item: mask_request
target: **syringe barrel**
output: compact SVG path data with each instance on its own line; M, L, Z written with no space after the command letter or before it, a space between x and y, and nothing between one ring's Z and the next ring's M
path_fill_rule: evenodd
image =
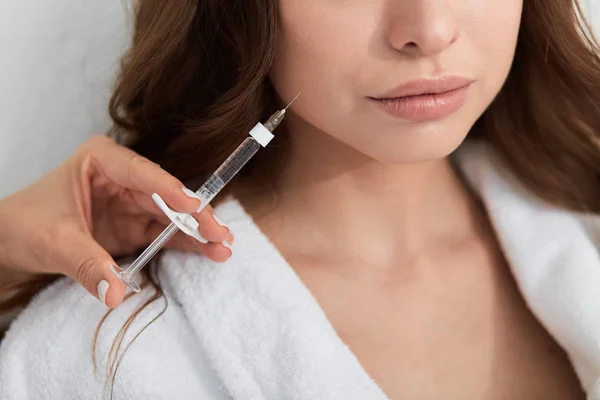
M238 147L221 165L213 174L196 192L202 198L202 202L198 212L202 210L221 190L245 165L259 150L262 146L252 137L247 137Z

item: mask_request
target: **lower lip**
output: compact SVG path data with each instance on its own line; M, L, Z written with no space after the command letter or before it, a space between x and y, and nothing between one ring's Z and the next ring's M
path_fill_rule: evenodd
M380 99L370 98L379 108L391 116L412 122L420 122L445 118L457 112L464 104L468 96L468 91L470 84L465 86L448 92L433 94L429 94L389 99Z

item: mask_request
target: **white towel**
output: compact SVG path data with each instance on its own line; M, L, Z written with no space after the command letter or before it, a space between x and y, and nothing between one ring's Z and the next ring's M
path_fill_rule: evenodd
M600 224L597 216L581 215L559 209L549 205L527 192L505 168L489 148L481 144L469 143L460 149L459 160L468 180L481 196L518 285L530 309L568 354L589 398L600 399L600 389L597 382L600 377L600 258L598 250L598 243L594 241L600 231Z
M219 215L230 227L236 237L233 257L226 264L217 264L197 255L169 252L163 260L161 278L169 303L166 313L140 336L129 349L119 369L115 386L115 399L307 399L382 400L387 398L361 366L355 356L339 338L311 294L235 200L219 208ZM101 331L98 358L100 365L98 377L92 373L91 342L98 322L106 309L71 281L63 280L42 293L12 326L0 350L0 399L90 399L107 398L102 387L108 351L115 335L139 300L124 305ZM160 302L146 312L143 318L131 328L132 334L140 330L163 306Z
M335 332L319 305L291 268L236 201L232 200L217 209L235 235L233 256L226 264L215 264L198 255L169 252L162 261L161 278L169 304L166 313L142 333L128 350L118 371L114 389L114 399L205 399L384 400L386 396ZM550 207L520 189L512 179L500 171L484 146L469 146L461 149L458 158L472 185L481 195L523 295L535 314L568 354L590 399L600 399L600 262L598 249L577 215ZM114 313L100 332L97 375L92 372L91 347L94 332L105 311L104 307L76 284L65 279L43 291L13 325L0 349L0 398L8 400L107 398L103 389L108 351L116 333L139 300L137 296ZM159 301L146 311L132 327L125 344L162 309L163 303Z

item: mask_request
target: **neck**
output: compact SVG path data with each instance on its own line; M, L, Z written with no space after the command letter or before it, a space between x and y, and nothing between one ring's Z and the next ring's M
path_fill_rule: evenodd
M309 126L293 116L288 116L288 127L290 131L292 151L278 186L276 208L260 213L252 205L260 202L249 201L248 211L255 216L256 221L282 252L306 257L340 261L345 259L380 265L397 264L399 255L403 258L414 258L434 242L469 235L474 227L473 212L474 202L455 172L448 158L415 164L383 164L355 150L334 138Z

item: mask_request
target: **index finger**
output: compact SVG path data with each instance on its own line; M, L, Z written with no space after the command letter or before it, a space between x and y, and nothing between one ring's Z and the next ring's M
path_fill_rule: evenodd
M196 210L200 204L199 200L187 196L183 191L184 185L176 178L171 175L157 164L127 148L116 143L106 136L98 136L91 139L86 143L89 147L88 154L92 163L110 180L125 188L142 192L149 196L157 192L168 205L178 211L190 213Z

